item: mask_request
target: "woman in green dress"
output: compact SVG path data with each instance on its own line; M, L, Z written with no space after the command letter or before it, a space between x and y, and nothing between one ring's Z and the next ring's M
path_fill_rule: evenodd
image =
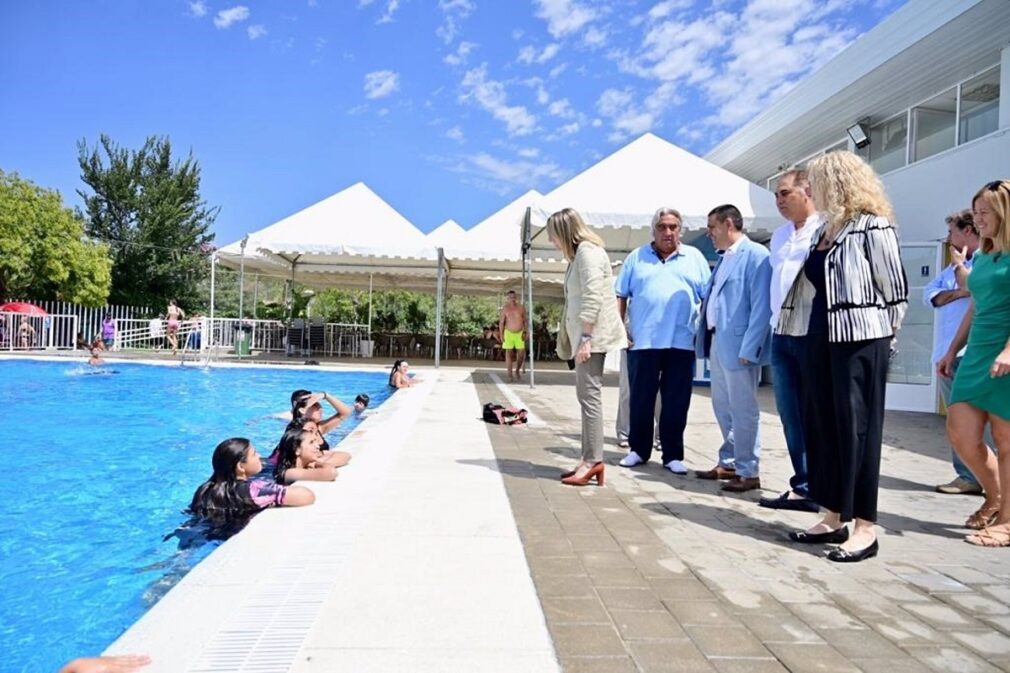
M947 353L936 366L939 374L949 376L956 353L967 343L967 348L955 377L949 401L947 429L950 440L958 454L985 489L985 503L967 519L966 526L978 531L966 537L968 543L988 547L1010 547L1010 180L990 182L974 196L972 203L974 217L982 243L974 258L968 284L972 302ZM999 458L988 451L982 439L986 422L990 423Z

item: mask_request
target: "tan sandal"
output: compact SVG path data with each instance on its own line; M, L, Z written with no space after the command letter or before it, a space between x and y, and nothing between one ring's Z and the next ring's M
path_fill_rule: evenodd
M966 536L965 541L976 546L991 548L999 548L1010 547L1010 528L1005 527L997 528L987 528L980 529L979 532Z
M999 512L999 506L986 506L984 505L968 517L965 523L965 527L972 530L982 530L992 525L996 522Z

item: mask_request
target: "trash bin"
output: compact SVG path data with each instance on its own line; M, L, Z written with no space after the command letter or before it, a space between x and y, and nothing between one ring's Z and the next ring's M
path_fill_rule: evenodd
M250 337L249 328L245 326L238 326L236 330L234 342L234 353L239 356L250 355Z
M359 353L360 357L365 358L373 358L373 350L374 342L370 340L360 340L359 343Z

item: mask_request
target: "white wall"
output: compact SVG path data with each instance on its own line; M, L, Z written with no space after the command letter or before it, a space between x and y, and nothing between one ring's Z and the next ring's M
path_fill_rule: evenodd
M1010 128L1004 128L993 134L913 164L884 176L883 181L895 209L902 241L919 242L940 238L946 235L945 217L958 210L971 207L970 201L975 192L988 182L998 179L1010 179Z

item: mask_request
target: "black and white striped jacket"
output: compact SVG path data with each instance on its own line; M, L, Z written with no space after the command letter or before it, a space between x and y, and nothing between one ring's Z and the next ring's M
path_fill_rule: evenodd
M907 307L908 283L901 261L896 230L887 219L874 215L864 214L845 224L828 252L825 261L829 334L829 342L852 342L893 336L899 329ZM807 334L815 288L801 271L784 299L775 333L790 336L803 336ZM820 237L820 232L814 232L812 250Z

